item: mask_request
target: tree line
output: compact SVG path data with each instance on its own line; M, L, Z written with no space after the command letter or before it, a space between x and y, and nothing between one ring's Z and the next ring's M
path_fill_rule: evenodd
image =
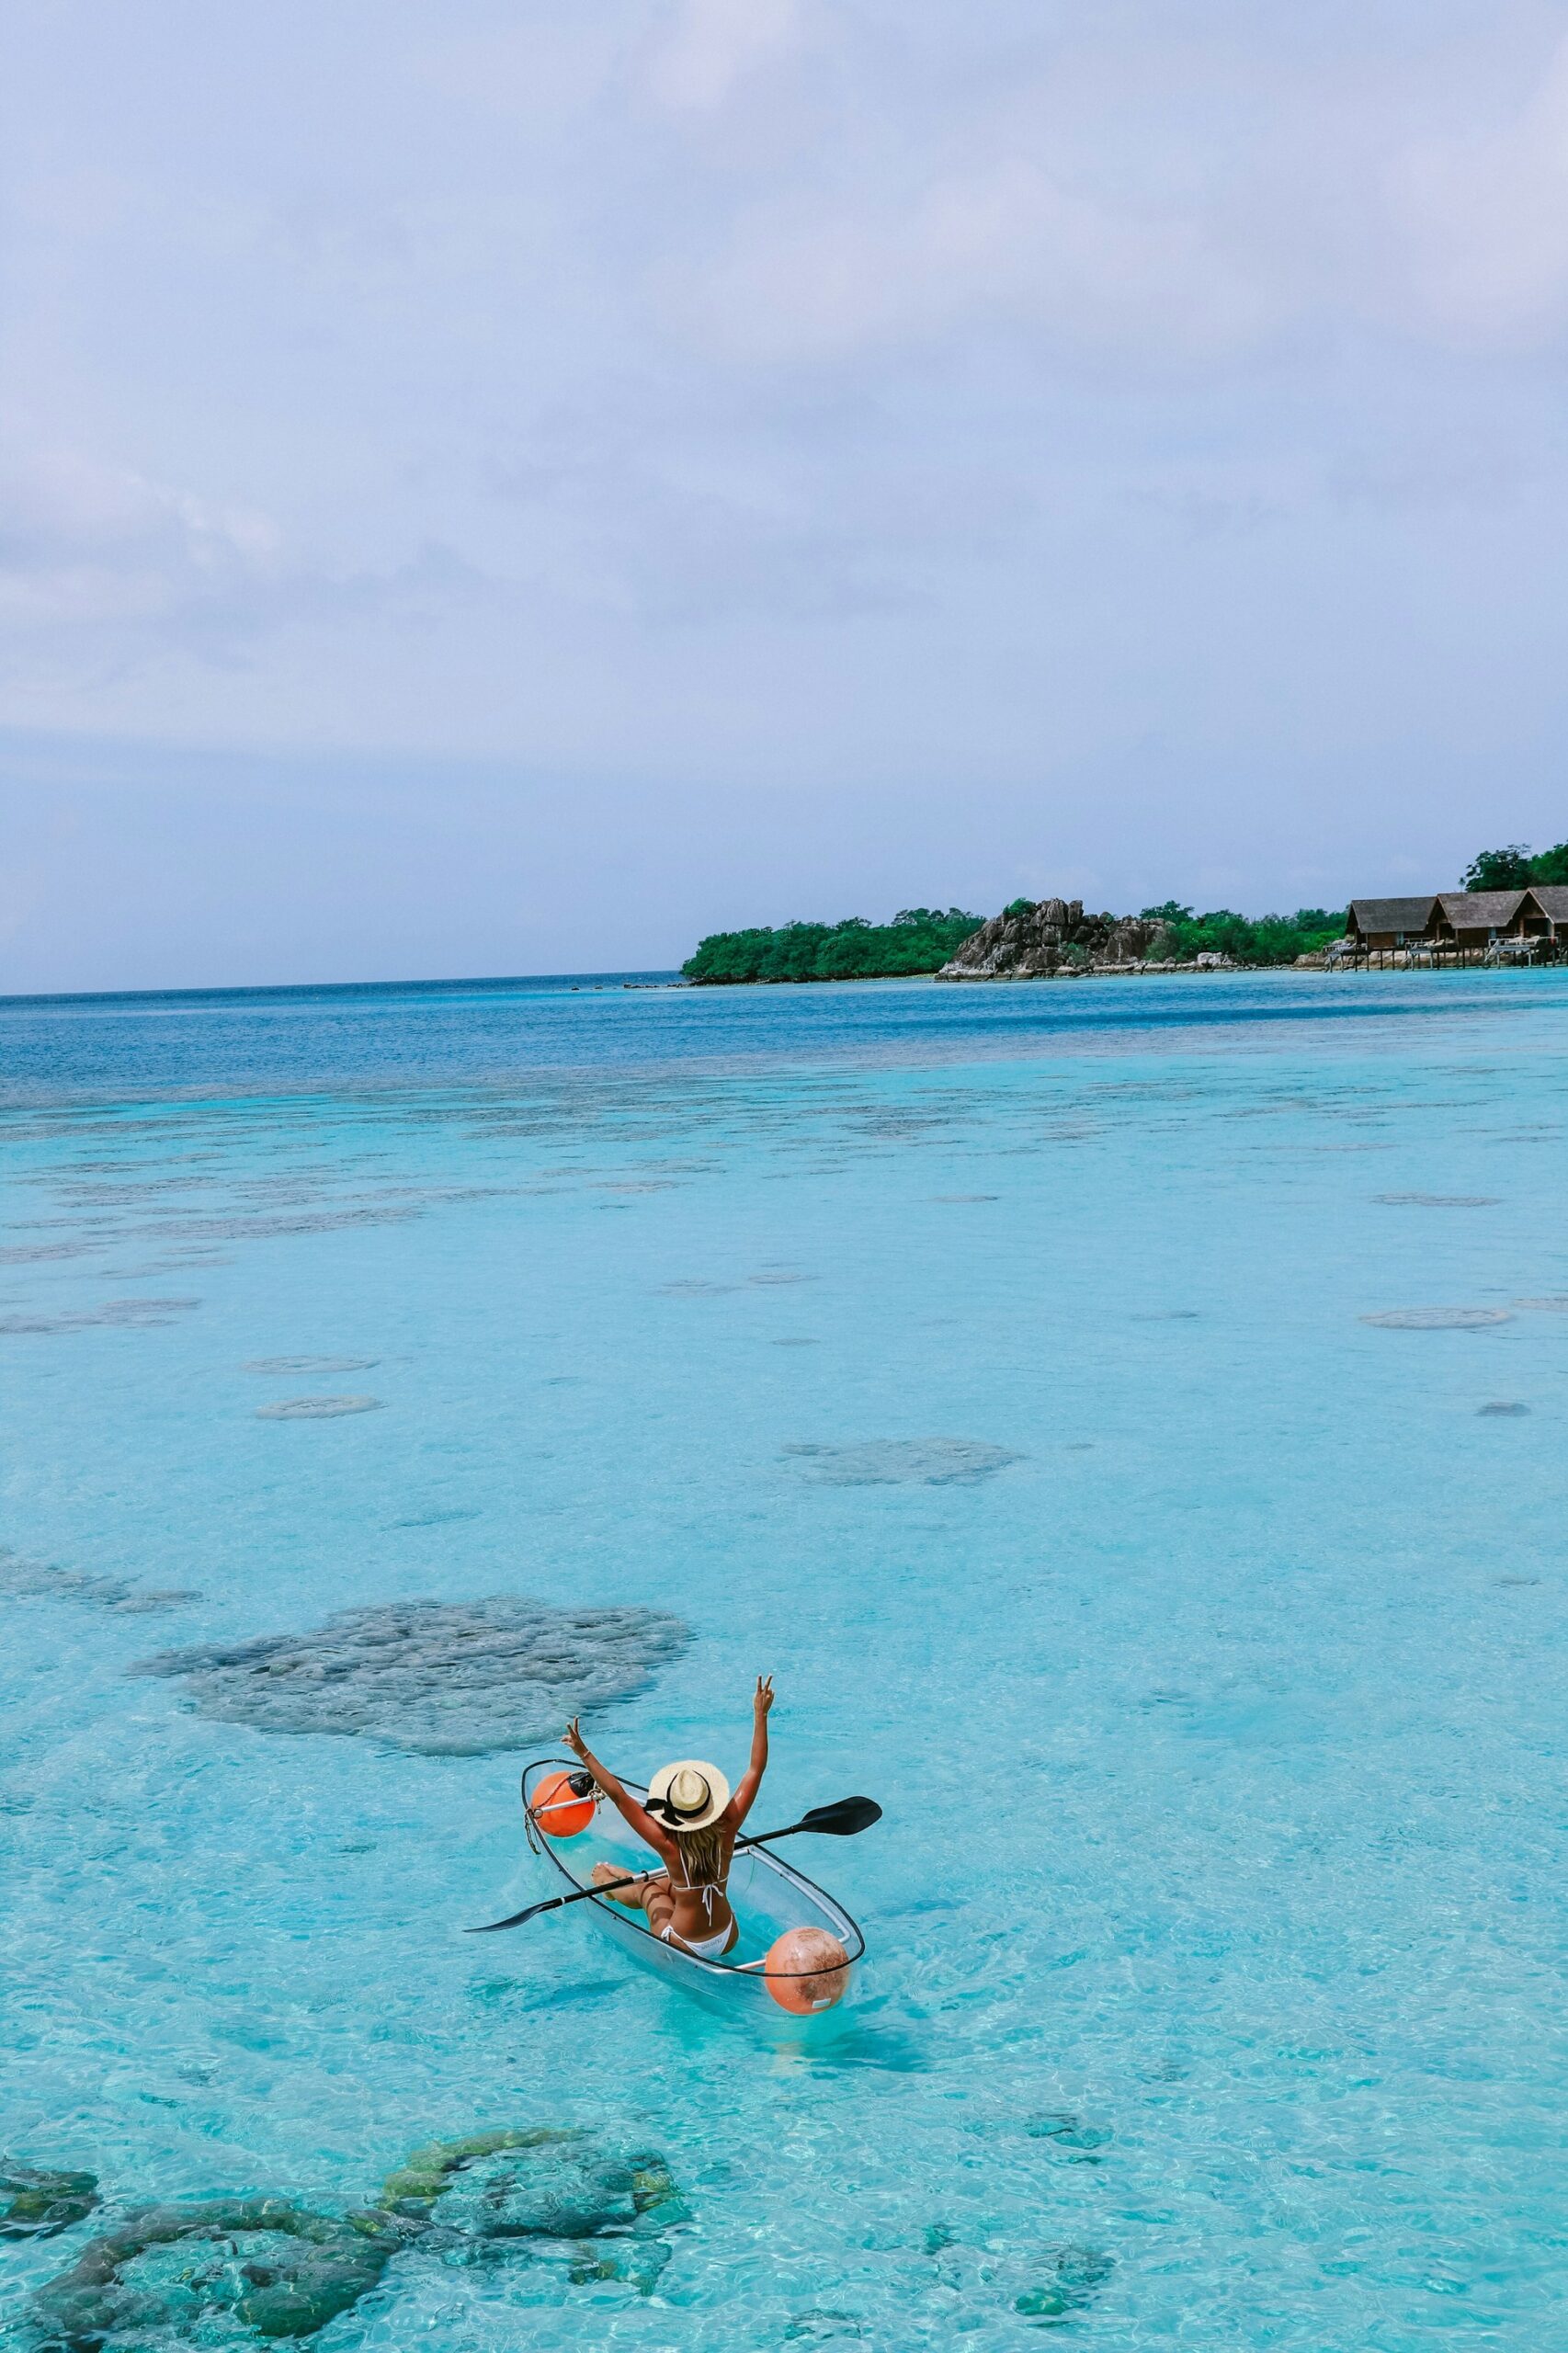
M832 923L796 921L775 928L757 927L707 936L681 968L687 980L707 985L918 976L937 971L981 926L982 918L965 910L916 908L901 910L888 925L874 925L861 917ZM1142 913L1165 926L1164 955L1186 963L1204 952L1222 953L1244 964L1284 964L1321 949L1345 929L1345 915L1316 908L1252 919L1223 908L1199 915L1173 900ZM1036 902L1017 899L1006 912L1030 913Z
M1462 875L1460 887L1467 892L1486 892L1526 888L1532 883L1568 886L1568 840L1539 853L1533 853L1525 846L1517 844L1479 853Z
M982 918L960 909L910 908L900 911L889 925L874 925L860 917L832 923L796 921L776 928L760 927L706 937L680 969L689 981L710 984L763 982L801 982L912 976L936 972L980 926Z
M1141 910L1142 918L1162 923L1166 936L1165 954L1186 963L1202 953L1221 953L1242 964L1268 966L1292 963L1301 955L1318 953L1346 930L1347 911L1311 907L1298 909L1293 915L1269 914L1253 919L1223 907L1200 914L1179 903L1170 901Z
M886 925L854 916L833 923L805 921L708 935L680 969L690 982L710 984L916 976L937 972L980 926L983 919L966 910L915 907L902 910ZM1203 953L1220 953L1244 966L1282 966L1320 951L1346 929L1346 910L1309 907L1251 918L1225 907L1198 914L1188 905L1172 900L1140 910L1142 918L1163 925L1165 937L1153 952L1185 964ZM1534 883L1568 885L1567 840L1538 854L1518 844L1479 853L1463 873L1460 887L1468 892L1517 889ZM1038 903L1018 898L1004 912L1026 914Z

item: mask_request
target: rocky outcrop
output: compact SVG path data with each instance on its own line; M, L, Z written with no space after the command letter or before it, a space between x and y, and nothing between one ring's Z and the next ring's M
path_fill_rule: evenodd
M1082 902L1052 897L1028 906L1020 903L990 920L967 940L936 977L946 980L1036 978L1079 971L1124 969L1169 954L1168 934L1158 921L1085 913Z

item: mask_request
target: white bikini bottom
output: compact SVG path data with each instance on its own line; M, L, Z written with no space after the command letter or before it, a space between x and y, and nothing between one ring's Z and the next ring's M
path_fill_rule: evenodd
M703 1959L716 1958L722 1954L729 1943L733 1931L733 1923L727 1925L714 1935L704 1938L678 1938L672 1926L666 1925L659 1933L662 1939Z

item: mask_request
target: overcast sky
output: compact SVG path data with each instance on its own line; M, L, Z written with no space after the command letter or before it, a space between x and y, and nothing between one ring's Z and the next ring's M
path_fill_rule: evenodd
M1567 836L1568 7L1477 0L10 0L0 67L0 990L662 966L713 927L1064 891L1120 911L1169 896L1253 910L1451 885L1477 847Z

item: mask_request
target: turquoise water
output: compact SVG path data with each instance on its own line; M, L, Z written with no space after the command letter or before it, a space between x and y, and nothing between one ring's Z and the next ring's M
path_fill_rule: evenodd
M7 1232L0 1277L5 1545L66 1575L12 1578L0 1672L6 1949L3 2148L21 2161L97 2173L106 2207L60 2237L0 2245L0 2316L28 2344L28 2297L108 2221L146 2201L269 2191L340 2214L420 2143L494 2128L574 2127L665 2157L687 2204L656 2277L579 2281L528 2248L483 2265L418 2242L313 2342L463 2353L528 2347L1024 2347L1047 2328L1108 2349L1548 2347L1563 2340L1562 1494L1568 1395L1568 974L1120 981L1013 990L904 984L704 994L543 983L0 1006ZM360 1737L285 1737L193 1712L184 1685L125 1673L155 1650L309 1629L347 1605L505 1593L675 1612L691 1645L588 1727L629 1772L687 1753L742 1766L754 1675L778 1677L769 1819L856 1790L886 1808L862 1839L788 1849L861 1919L870 1946L855 2009L819 2041L721 2016L633 1967L578 1914L478 1941L460 1931L550 1891L519 1843L515 1756L411 1755ZM1390 1328L1364 1316L1468 1307L1502 1317L1472 1328ZM257 1415L323 1388L376 1407L324 1420ZM301 1378L244 1370L286 1358L354 1364ZM143 1616L125 1604L171 1587L199 1596Z

